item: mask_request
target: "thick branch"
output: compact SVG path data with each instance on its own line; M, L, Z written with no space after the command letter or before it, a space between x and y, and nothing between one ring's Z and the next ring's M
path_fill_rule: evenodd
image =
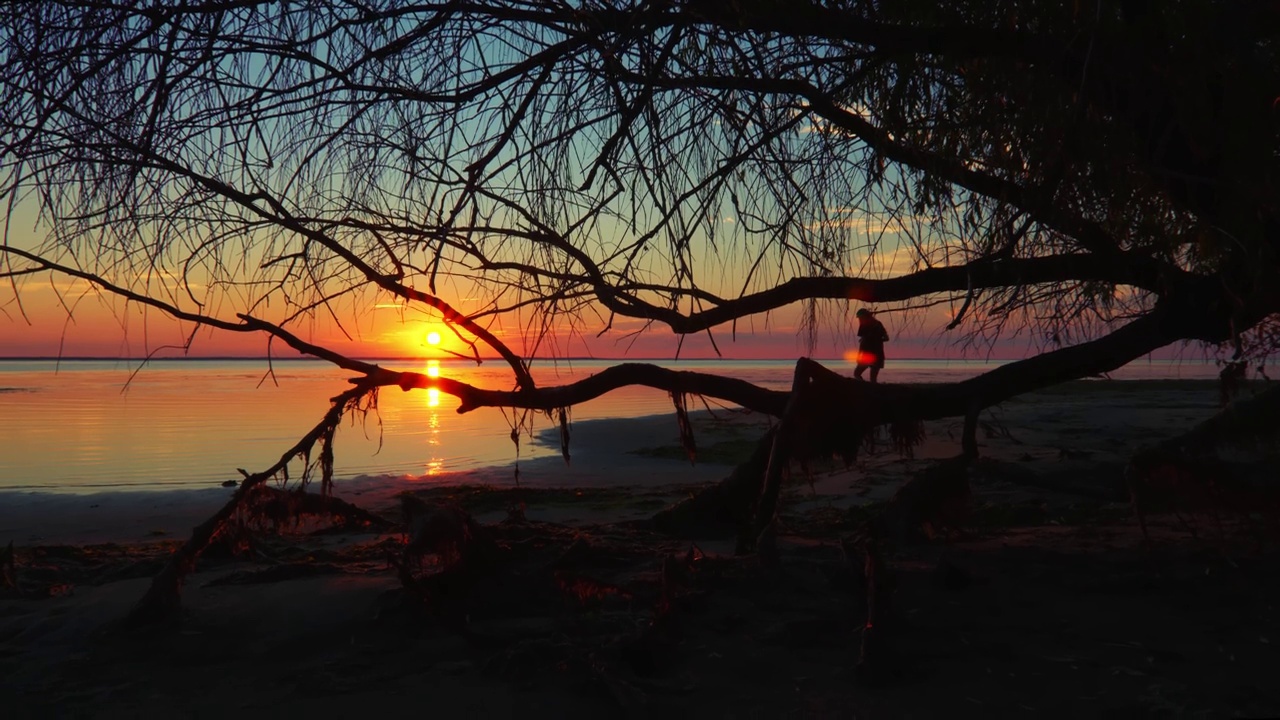
M945 156L894 140L889 132L844 107L829 93L809 82L786 78L735 76L702 76L690 78L649 76L631 73L627 77L634 82L690 91L709 88L746 91L803 98L809 105L809 110L841 130L854 135L888 159L937 176L966 189L1017 207L1039 224L1070 236L1090 251L1115 256L1120 255L1119 242L1099 225L1053 206L1048 195L1035 186L1027 186L984 172L954 156Z
M1099 339L1010 363L963 382L921 386L864 383L849 379L826 401L841 406L846 413L861 412L860 421L877 424L906 419L927 420L969 415L1023 393L1072 380L1110 372L1171 343L1192 337L1207 337L1227 326L1213 313L1203 312L1198 315L1184 306L1166 303L1140 318ZM468 412L481 407L513 407L548 411L580 403L627 385L640 385L672 392L703 395L734 403L753 410L781 418L789 393L762 388L742 380L703 373L671 370L647 364L625 363L571 384L527 390L501 391L483 389L455 380L379 368L371 377L352 380L382 386L395 385L404 389L435 388L462 400L457 412Z
M1215 331L1221 333L1228 325L1212 314L1198 313L1180 304L1167 303L1107 335L1098 339L1010 363L962 382L937 386L914 396L899 399L921 419L960 416L973 412L974 407L985 408L1024 393L1072 380L1110 372L1173 342L1194 337L1211 337Z
M853 384L848 401L858 403L876 392L880 398L875 407L894 407L920 419L960 416L1028 391L1079 378L1109 372L1172 342L1193 338L1222 341L1230 337L1231 325L1211 295L1181 292L1142 317L1102 338L1005 365L964 382L920 388L888 385ZM352 359L308 343L273 324L241 314L242 325L180 310L172 305L115 286L98 277L15 248L3 248L44 267L92 282L108 291L162 310L175 317L238 332L259 330L280 338L299 351L323 358L341 367L363 374L352 381L365 388L396 385L403 389L434 388L461 399L460 414L482 407L515 407L547 411L579 404L625 386L640 385L675 393L696 394L728 401L758 412L781 416L788 393L762 388L746 381L712 374L672 370L648 364L624 363L568 385L500 391L480 388L449 378L434 378L415 372L400 372ZM859 281L880 292L896 291L894 283L910 286L921 278L965 284L973 271L975 287L995 281L1012 267L1053 269L1046 259L988 261L985 268L940 268L886 281ZM1094 267L1095 259L1084 256L1062 256L1079 258L1084 267ZM854 295L858 298L884 300L890 295ZM1209 287L1201 283L1195 288L1206 292Z
M797 302L812 299L845 299L873 302L901 301L935 293L1065 282L1099 281L1141 288L1160 296L1199 278L1169 263L1138 252L1108 253L1106 257L1082 253L1052 255L1043 257L982 259L961 265L929 268L893 278L873 279L850 277L796 277L766 290L731 299L712 298L704 292L661 288L665 291L693 294L714 305L707 309L688 313L644 301L626 292L624 288L605 276L589 255L549 230L534 232L485 226L483 230L545 243L569 254L584 270L584 280L590 283L598 301L617 315L660 321L679 334L693 334L742 318L778 309ZM511 264L526 273L544 273L540 268Z
M37 263L42 271L53 271L84 280L108 292L131 301L158 309L175 318L223 330L242 333L255 332L265 332L283 341L298 352L325 360L339 367L367 374L374 373L378 366L350 358L328 349L305 341L278 325L244 314L237 314L242 323L234 323L211 316L182 310L174 305L114 284L97 275L49 260L36 254L11 246L0 246L0 252L7 252Z
M529 390L502 391L480 388L449 378L433 378L417 372L399 372L379 367L367 380L378 386L398 386L407 391L416 388L434 388L460 399L459 414L482 407L511 407L539 410L551 410L568 407L588 401L620 388L634 385L645 386L674 393L693 394L729 401L751 410L777 416L786 402L787 392L765 389L743 380L706 373L672 370L654 365L637 363L622 363L608 368L583 380L560 386L547 386ZM354 378L351 382L364 383L366 378Z
M980 260L964 265L926 269L898 277L879 280L845 277L806 277L794 278L770 289L726 301L717 306L687 315L669 309L654 306L644 317L665 322L678 333L699 332L746 316L765 312L807 299L848 299L869 302L886 302L906 300L934 293L1074 281L1100 281L1133 286L1163 295L1175 282L1194 277L1172 265L1135 253L1128 253L1120 260L1084 254L1059 255L1035 258L1014 258L998 260Z

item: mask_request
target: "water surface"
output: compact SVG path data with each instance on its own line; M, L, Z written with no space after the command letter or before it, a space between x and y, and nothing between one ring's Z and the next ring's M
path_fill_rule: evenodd
M207 487L239 476L238 467L253 473L271 465L321 418L331 397L346 389L348 372L314 360L182 360L155 360L140 368L137 361L91 360L0 360L0 415L5 426L0 438L0 488L83 492L113 490ZM558 449L537 444L525 433L518 449L511 439L513 413L490 407L459 415L455 398L389 388L380 391L377 411L345 421L335 441L337 477L371 474L430 476L499 465L558 453ZM572 409L574 422L609 417L635 417L671 412L667 393L647 388L625 388ZM777 390L789 388L793 361L696 361L658 362L675 369L728 374ZM894 360L881 377L886 382L938 382L962 379L999 366L999 362L940 360ZM438 362L439 373L483 388L510 389L510 374L501 363ZM1211 364L1144 360L1113 374L1118 378L1211 378L1217 371ZM533 367L539 385L565 384L597 372L617 361L565 361ZM388 368L426 371L426 361L387 361ZM536 431L553 425L547 417L534 414L524 427ZM845 361L828 361L831 368L850 375L852 367Z

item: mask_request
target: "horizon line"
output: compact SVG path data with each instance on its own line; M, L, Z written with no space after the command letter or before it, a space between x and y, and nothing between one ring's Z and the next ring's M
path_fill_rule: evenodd
M122 362L193 361L296 361L319 362L337 365L323 358L306 355L287 357L231 355L186 356L156 357L108 356L0 356L0 362L40 361L69 362L109 361ZM746 358L695 357L691 358L655 357L613 357L571 356L562 357L532 358L533 362L608 361L641 362L793 362L801 357L807 357L820 361L852 362L842 357L801 356ZM475 358L448 357L436 358L424 356L362 356L349 359L365 362L386 361L409 362L436 360L474 364L493 362L506 365L505 360L499 356ZM903 357L891 358L895 361L990 362L1010 362L1025 358L1019 357L998 357L976 358L954 357ZM1186 362L1209 364L1214 361L1209 358L1199 359L1181 358L1159 359L1147 357L1147 361ZM1143 358L1138 358L1131 362L1139 362Z

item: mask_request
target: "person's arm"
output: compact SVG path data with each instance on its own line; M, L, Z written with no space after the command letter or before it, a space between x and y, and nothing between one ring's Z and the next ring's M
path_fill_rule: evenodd
M882 341L886 342L890 340L889 333L888 335L887 330L882 323L880 326L880 333Z

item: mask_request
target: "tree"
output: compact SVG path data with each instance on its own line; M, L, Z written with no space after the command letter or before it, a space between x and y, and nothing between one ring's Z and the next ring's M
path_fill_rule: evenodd
M1200 1L1106 5L1023 0L939 4L919 2L521 2L481 0L431 3L186 3L171 8L15 1L3 8L3 187L12 205L34 203L53 233L37 248L6 241L0 271L12 280L46 271L72 276L199 326L263 335L355 372L354 386L292 454L327 441L339 416L377 386L436 387L461 399L461 412L487 405L554 411L630 383L669 390L682 417L685 394L714 396L784 418L772 446L781 459L797 421L908 424L933 417L966 415L966 457L977 411L1025 391L1113 369L1179 340L1231 345L1233 363L1262 359L1274 350L1280 217L1277 201L1278 12L1273 4ZM849 301L959 304L950 324L978 342L1021 328L1045 338L1042 353L964 382L926 389L842 384L802 361L791 394L768 391L738 380L627 364L567 387L537 387L527 368L553 324L588 333L624 317L682 334L731 332L736 321L798 304L811 314L842 312ZM385 297L434 310L479 352L496 353L510 366L514 390L480 388L365 363L304 340L290 328L315 313L339 313ZM519 353L490 332L497 317L524 314L529 342ZM806 387L833 385L829 407L806 404ZM463 312L452 299L462 291L483 293L485 305ZM239 498L278 467L245 480ZM753 530L769 524L768 501Z

